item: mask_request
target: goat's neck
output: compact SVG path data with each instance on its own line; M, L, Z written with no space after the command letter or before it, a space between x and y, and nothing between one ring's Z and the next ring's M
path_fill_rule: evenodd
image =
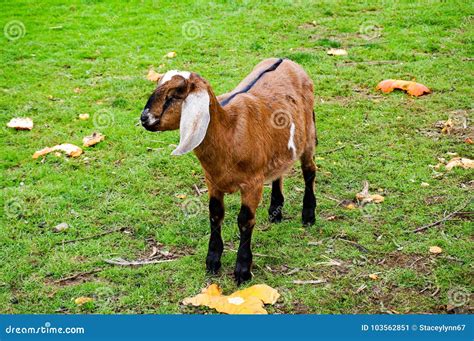
M234 150L233 131L235 122L229 114L219 103L211 89L209 92L210 100L210 122L207 131L206 136L202 142L194 151L205 171L211 175L219 176L219 174L211 174L214 173L221 173L222 170L226 168L226 163L231 161Z

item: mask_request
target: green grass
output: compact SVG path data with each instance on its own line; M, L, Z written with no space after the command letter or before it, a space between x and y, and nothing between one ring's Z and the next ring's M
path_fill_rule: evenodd
M209 233L206 195L196 196L193 185L204 188L202 169L192 153L178 158L169 155L178 139L178 132L153 134L136 125L141 111L154 86L144 78L151 65L157 70L179 69L195 71L210 81L216 93L230 91L261 59L277 56L288 57L301 64L314 81L319 144L317 152L317 226L307 229L300 225L303 181L297 164L285 180L284 223L268 224L269 187L259 208L253 246L256 256L251 284L265 283L278 289L283 296L269 311L273 313L444 313L452 290L472 293L472 222L465 213L419 234L409 232L417 227L436 221L472 197L473 170L455 169L436 178L430 166L453 153L474 159L473 149L461 137L438 135L432 125L457 111L472 115L473 6L464 1L307 2L278 1L260 4L249 1L180 2L138 1L112 3L92 0L76 2L19 2L2 6L0 21L3 27L15 19L23 23L27 33L15 41L0 36L1 185L0 270L0 313L198 313L210 311L180 306L182 298L198 293L207 283L218 282L227 294L237 288L231 276L236 256L231 250L238 243L237 215L240 201L238 194L227 196L223 234L226 245L221 276L206 277L204 264ZM98 130L108 138L75 159L48 155L44 161L30 158L37 149L67 142L81 145L82 137ZM102 260L114 257L137 259L150 253L149 238L163 244L166 250L183 253L175 262L130 268L107 265ZM373 89L377 83L385 78L414 79L432 88L433 94L415 99L399 91L384 96ZM352 199L361 189L363 180L369 180L371 192L384 194L386 202L354 210L343 209L332 199ZM5 124L14 116L32 116L36 126L30 132L7 129ZM62 241L86 237L118 227L128 230L65 245ZM54 282L58 279L100 268L97 272L61 286ZM348 49L348 57L329 57L325 51L332 46ZM181 206L191 198L198 213L186 218ZM326 279L328 283L317 285L295 285L292 280ZM81 296L95 297L95 302L77 308L73 300ZM71 227L62 233L53 233L52 227L66 221ZM465 303L449 312L469 312L469 301ZM436 257L427 250L436 244L444 250ZM356 242L370 251L365 253L340 238ZM183 24L193 20L191 32L183 36ZM321 265L329 258L341 262L340 266ZM80 113L90 113L89 121L77 120ZM177 51L175 59L163 58L168 51ZM391 64L371 64L366 61L397 61ZM378 274L379 280L369 279L370 273ZM473 211L472 201L463 211ZM195 28L198 38L191 39Z

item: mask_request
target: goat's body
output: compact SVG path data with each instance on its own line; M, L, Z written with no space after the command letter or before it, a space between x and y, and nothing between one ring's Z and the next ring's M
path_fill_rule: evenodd
M172 153L178 155L194 150L204 170L209 194L209 213L211 230L208 253L206 259L206 269L215 274L221 267L221 257L224 245L221 235L221 228L225 213L224 194L241 191L241 208L237 219L240 233L240 241L234 273L238 283L250 279L252 262L251 240L256 210L261 200L265 181L273 181L269 214L270 222L281 222L284 199L282 188L284 174L299 158L305 183L302 214L303 225L312 225L315 221L316 198L314 194L315 166L313 159L316 137L313 107L314 103L313 82L300 66L290 60L268 59L260 63L232 92L216 97L209 83L196 74L171 71L163 76L163 80L149 99L141 118L143 126L151 131L180 129L180 143Z
M217 97L219 102L225 103L229 98L233 98L222 107L225 111L220 115L226 115L228 123L223 137L222 129L218 129L223 139L219 141L213 141L213 144L220 144L219 148L225 149L225 158L220 157L221 165L216 165L213 155L204 155L197 147L196 152L206 172L206 177L220 190L226 193L231 193L250 185L255 181L269 181L281 177L303 153L313 153L315 142L315 127L313 117L313 107L314 101L312 81L299 65L289 60L283 60L275 70L262 74L267 69L279 61L275 58L265 60L258 64L250 74L231 92ZM245 93L239 93L261 75L260 79ZM210 129L203 144L212 139L212 129ZM211 116L211 126L213 121L220 118Z

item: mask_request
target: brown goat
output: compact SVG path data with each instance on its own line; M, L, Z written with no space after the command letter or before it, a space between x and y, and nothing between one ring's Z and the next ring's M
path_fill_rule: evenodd
M180 155L193 150L203 167L208 188L211 232L206 265L209 272L216 273L221 265L220 259L223 251L223 243L221 235L221 226L224 216L224 194L241 191L241 208L238 218L240 241L234 274L238 284L251 278L252 253L250 248L252 231L255 224L255 211L261 200L265 181L272 181L271 203L269 208L270 222L281 222L283 202L282 185L283 174L300 158L305 184L302 217L304 225L312 225L315 221L316 200L313 188L316 168L313 159L316 137L313 108L314 100L312 80L299 65L289 60L272 58L262 61L232 92L216 97L209 83L196 73L169 71L158 81L158 86L149 99L141 115L142 125L149 131L180 130L180 142L172 154Z

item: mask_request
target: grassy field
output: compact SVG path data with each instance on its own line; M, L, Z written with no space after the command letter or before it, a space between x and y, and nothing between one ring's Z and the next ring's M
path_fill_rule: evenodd
M238 239L237 215L240 203L239 194L227 196L223 234L225 245L221 275L207 277L204 264L209 234L206 192L199 196L193 187L205 188L201 167L193 154L175 158L169 155L178 140L178 132L154 134L137 125L141 110L155 85L144 78L151 67L160 72L171 69L192 70L208 79L218 94L231 90L260 60L269 57L287 57L301 64L314 81L319 145L316 153L318 210L316 227L302 228L300 221L304 183L297 164L285 180L284 222L270 225L267 218L270 190L266 186L254 235L254 279L246 285L265 283L278 289L282 296L269 313L472 313L473 170L456 168L448 172L442 166L434 170L440 158L451 159L454 154L474 159L473 147L463 140L472 135L473 89L473 6L467 1L434 1L328 2L282 1L260 4L251 1L177 2L156 1L108 2L90 0L72 3L55 1L2 3L0 18L5 33L0 38L1 185L0 250L0 313L212 313L208 310L184 307L179 302L214 281L228 293L237 289L232 277ZM106 141L87 149L78 159L52 155L34 161L31 154L44 147L67 142L81 145L82 138L96 130L106 135ZM375 91L376 83L387 78L417 80L434 90L431 95L415 98L399 91L386 95ZM366 179L370 184L370 192L384 195L384 202L350 210L338 202L353 199ZM135 267L121 267L104 263L107 258L142 259L152 253L153 245L164 258L177 258L173 262ZM5 126L15 116L29 116L36 122L33 131L15 131ZM435 122L450 119L465 126L450 135L442 135ZM418 234L412 230L436 221L459 208L462 212ZM343 47L349 52L345 57L327 56L329 47ZM293 284L294 280L325 279L323 284ZM79 306L73 300L82 296L94 298L94 302ZM56 234L52 228L63 221L70 225L67 230ZM431 245L443 248L439 255L429 253ZM78 120L78 114L90 113L90 120ZM176 50L176 58L164 58L164 54ZM81 240L114 229L119 231Z

